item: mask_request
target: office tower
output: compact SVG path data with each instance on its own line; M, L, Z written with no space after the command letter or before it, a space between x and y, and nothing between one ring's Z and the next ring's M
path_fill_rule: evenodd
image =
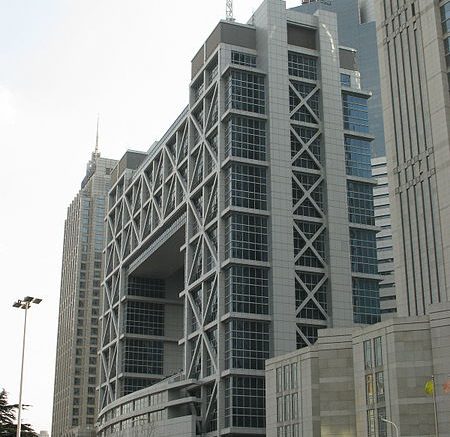
M383 278L379 285L380 293L380 309L382 318L392 317L396 312L395 287L393 249L389 196L386 157L377 157L371 159L372 167L372 176L378 182L374 190L374 201L375 225L380 228L380 232L376 235L377 244L378 272Z
M335 14L321 10L309 15L287 9L283 0L265 0L247 25L221 21L193 58L189 105L134 169L129 151L113 172L108 204L104 283L105 295L102 323L101 367L99 431L101 435L125 435L128 428L158 422L162 433L177 422L179 429L172 435L191 435L192 425L197 433L244 435L265 433L264 363L267 358L314 344L321 328L373 323L379 320L378 282L370 155L371 140L367 104L370 93L360 88L354 48L340 48Z
M417 315L426 314L430 304L450 301L450 236L446 224L450 209L449 187L450 183L450 135L449 131L450 109L448 74L449 56L449 31L450 3L446 1L423 0L394 2L384 0L376 2L377 16L377 36L379 49L387 159L390 191L398 313L402 315Z
M385 150L383 117L381 101L381 91L379 71L378 53L376 37L376 28L374 6L375 0L316 0L307 2L293 9L305 13L313 13L319 9L326 10L336 13L340 45L356 49L356 60L360 74L361 88L371 91L371 97L368 102L369 121L371 134L375 137L372 143L372 157L385 156Z
M73 436L84 437L96 436L94 426L97 412L96 389L97 383L97 354L99 334L99 315L101 296L102 253L104 245L104 233L105 197L110 187L110 172L117 162L111 159L101 158L97 147L87 167L86 175L82 182L80 190L68 208L65 224L62 266L55 377L53 412L52 435L59 437Z

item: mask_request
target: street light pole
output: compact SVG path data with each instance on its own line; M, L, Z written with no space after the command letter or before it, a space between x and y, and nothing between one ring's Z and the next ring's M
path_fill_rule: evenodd
M27 313L32 303L39 304L42 300L42 299L26 296L23 300L19 300L13 304L13 307L25 310L24 321L22 348L21 368L20 379L19 398L18 411L17 428L16 437L21 437L21 426L22 404L22 397L23 379L24 365L25 351L26 337L27 317Z
M396 437L400 437L399 430L398 426L393 422L385 418L381 417L380 418L381 420L392 425L394 428L396 432Z

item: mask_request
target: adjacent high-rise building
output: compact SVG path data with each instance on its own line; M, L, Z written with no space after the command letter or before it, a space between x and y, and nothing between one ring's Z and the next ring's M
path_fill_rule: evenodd
M377 13L377 33L380 63L388 174L390 189L396 289L398 313L402 315L419 315L427 313L429 304L450 301L450 233L446 225L450 209L450 147L450 106L448 72L450 61L450 2L433 0L401 1L380 0L375 2Z
M110 174L117 161L100 157L97 147L87 167L86 175L82 182L80 190L68 208L65 224L60 297L53 412L52 435L56 437L88 437L95 436L95 424L97 412L97 351L99 340L99 322L101 298L102 256L104 245L104 223L106 196L110 187Z
M370 130L375 137L370 150L366 148L350 150L347 147L346 154L359 155L358 159L367 172L371 154L373 159L372 168L377 185L374 190L375 212L375 225L381 228L377 236L377 254L379 262L379 273L383 276L383 280L380 284L380 300L382 318L391 317L395 314L396 308L393 259L391 238L388 185L386 170L383 116L381 100L381 90L376 33L375 8L375 0L334 0L320 1L303 1L303 5L293 8L301 12L313 13L319 9L331 11L336 13L338 26L339 44L356 49L356 59L360 73L361 88L370 90L371 97L368 101L368 110ZM384 169L381 165L384 161Z
M374 188L374 202L375 224L380 230L376 235L377 244L378 272L383 278L379 285L380 293L380 309L382 318L389 318L396 314L395 280L394 271L393 244L390 209L390 205L386 157L377 157L371 159L372 167L372 175L376 180L377 184Z
M319 329L376 323L380 318L376 245L370 155L372 136L370 129L367 102L371 93L361 88L356 49L340 46L335 14L321 9L310 15L287 9L283 0L265 0L247 24L221 21L193 58L189 104L164 135L145 155L128 151L113 172L108 204L104 280L105 296L102 317L101 365L99 430L101 435L126 435L130 427L143 426L177 435L207 434L258 435L265 434L265 359L316 343Z
M303 4L292 9L301 12L312 14L319 9L336 13L340 45L355 49L356 62L360 73L360 87L371 92L371 97L368 102L368 108L370 131L375 137L372 142L371 152L373 157L384 156L385 152L383 117L381 101L381 90L380 81L374 5L375 0L312 0L303 2Z

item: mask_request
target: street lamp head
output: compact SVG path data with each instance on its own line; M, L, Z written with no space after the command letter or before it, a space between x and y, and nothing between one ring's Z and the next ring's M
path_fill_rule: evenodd
M23 300L25 302L32 302L34 298L30 296L26 296Z
M32 301L32 303L37 304L41 303L42 301L42 299L38 298L34 298Z
M18 302L14 302L13 307L18 308L22 307L21 306L21 305L20 301L16 301Z

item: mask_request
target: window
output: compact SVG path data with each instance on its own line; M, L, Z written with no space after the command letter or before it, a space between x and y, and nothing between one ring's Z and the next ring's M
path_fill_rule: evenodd
M226 187L225 198L226 206L235 206L239 207L264 210L267 209L266 194L266 169L262 167L253 166L242 164L233 163L227 170L226 175Z
M233 376L226 379L225 384L225 426L261 428L265 428L265 393L264 378L243 376L245 377Z
M226 225L226 240L225 249L227 257L263 261L268 261L267 217L245 214L236 214L229 215Z
M319 182L321 175L295 172L294 173L295 178L292 179L292 201L295 208L294 214L302 216L322 218L321 210L323 212L323 182ZM315 204L305 197L306 191ZM303 202L299 203L303 198ZM316 187L312 189L314 185Z
M380 320L380 310L378 280L367 279L363 278L352 278L353 296L353 305L354 323L371 324L378 323Z
M374 384L373 375L371 374L367 374L365 378L366 380L366 401L367 405L373 405L375 400L374 389Z
M288 63L289 75L313 80L317 80L317 58L293 52L288 52Z
M291 388L291 380L290 375L291 377L290 371L290 367L289 365L285 365L284 368L284 390L290 390Z
M317 124L320 116L319 107L319 99L320 93L318 89L316 89L316 85L307 83L291 81L291 86L298 92L296 93L290 86L289 90L290 112L292 113L291 118L296 121ZM297 94L301 95L302 99L306 99L307 106L304 104L300 106L302 102Z
M284 398L284 420L286 421L290 421L291 419L291 396L289 395L285 395Z
M380 337L376 337L374 340L375 363L375 367L378 367L383 365L382 351L382 338Z
M341 85L344 86L351 87L351 77L349 74L341 73L340 76Z
M126 308L126 332L133 334L148 335L163 336L164 334L165 309L163 304L159 304L151 302L138 302L128 301Z
M303 251L301 256L296 260L296 265L311 267L322 268L324 267L324 260L326 259L325 252L325 231L321 222L315 222L297 221L296 219L295 223L298 227L294 227L294 255L297 257L309 241L313 240L312 245L315 249L316 253L309 249Z
M349 222L368 225L375 225L373 195L373 189L372 185L353 181L347 181L347 192L349 220Z
M343 107L344 125L344 129L353 131L357 131L367 133L369 132L368 119L368 114L367 99L364 97L359 97L351 94L343 93Z
M266 128L265 121L244 117L232 116L228 122L226 130L226 137L225 152L226 156L233 156L264 161L266 160Z
M292 125L290 134L291 144L291 156L293 160L292 165L296 167L311 169L317 170L321 168L321 136L318 132L318 129L310 128L302 126L298 126ZM307 144L307 147L303 147Z
M298 395L297 393L293 393L291 397L292 401L292 403L291 416L293 420L298 418L299 417L298 410Z
M378 274L376 242L376 232L362 229L350 228L350 235L351 257L352 272L371 274Z
M260 75L241 71L231 71L227 82L226 89L225 105L227 109L234 109L257 113L264 114L265 112L265 102L264 77Z
M291 384L293 389L297 389L298 385L297 368L297 363L292 363L291 366Z
M384 402L385 400L384 378L384 372L377 372L375 375L376 388L376 392L377 402Z
M264 366L265 360L269 358L269 324L265 322L242 320L233 320L226 325L225 338L225 359L227 364L227 368L250 369L264 370Z
M384 408L378 408L378 437L387 437L387 423L380 419L385 418L386 418L386 408L382 407Z
M165 292L164 281L155 279L132 277L131 275L128 279L128 295L147 297L160 298L165 298Z
M150 340L136 339L127 339L125 343L124 354L124 366L125 372L156 374L163 374L163 342Z
M323 281L324 277L324 273L297 272L298 279L295 280L295 286L296 306L297 308L305 302L300 313L301 318L325 320L328 307L327 302L327 280ZM314 296L315 300L309 298L311 292Z
M125 378L124 379L124 384L123 389L124 395L126 395L133 392L150 386L156 382L158 380L154 380L145 378L137 378L127 377Z
M364 353L364 357L365 369L367 370L372 369L373 365L372 356L372 351L371 342L371 340L364 341L363 346Z
M371 409L367 411L367 423L368 437L376 437L375 420L375 410Z
M370 141L346 136L345 141L346 170L347 175L369 178L372 178L371 167L371 145Z
M269 310L268 287L268 271L262 268L242 266L233 266L225 271L225 303L228 312L238 312L258 314L268 314Z
M231 63L234 64L252 67L256 67L256 55L245 53L235 51L231 51Z
M282 367L277 367L276 370L276 392L278 392L282 391Z
M444 35L450 32L450 2L448 2L443 5L440 7L441 12L442 30Z
M282 422L284 420L283 411L283 397L281 396L277 398L277 420L278 422Z
M306 338L306 341L297 331L296 339L297 345L297 349L310 346L316 342L318 338L318 332L319 328L315 326L304 325L304 326L297 325L300 329L302 333Z

